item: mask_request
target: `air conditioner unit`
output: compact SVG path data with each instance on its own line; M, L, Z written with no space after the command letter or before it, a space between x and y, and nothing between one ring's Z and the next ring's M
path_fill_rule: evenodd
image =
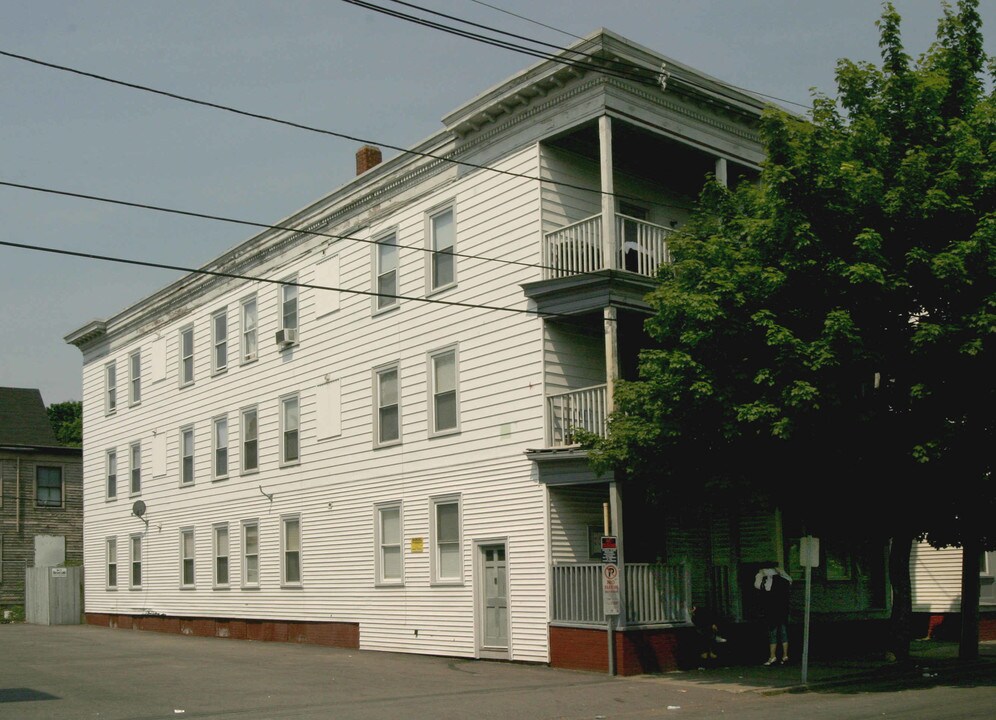
M284 347L296 343L296 329L292 328L285 328L276 332L275 339L278 346Z

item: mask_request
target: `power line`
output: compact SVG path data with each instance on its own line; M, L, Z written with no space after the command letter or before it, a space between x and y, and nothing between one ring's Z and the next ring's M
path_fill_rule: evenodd
M542 27L580 40L584 39L583 37L567 31L555 27L499 7L480 0L468 0L470 1L497 11Z

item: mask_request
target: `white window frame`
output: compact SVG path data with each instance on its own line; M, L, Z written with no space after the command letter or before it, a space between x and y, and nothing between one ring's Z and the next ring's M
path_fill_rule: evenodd
M143 557L144 553L143 546L143 535L139 533L129 535L129 552L128 579L129 589L141 590L143 586ZM135 582L136 576L136 564L137 566L137 575L138 583ZM136 554L136 546L138 551Z
M214 481L228 478L230 470L229 436L228 427L228 419L227 414L213 418L212 423L212 474Z
M399 307L400 301L398 297L388 297L399 295L400 271L400 254L397 240L398 236L396 228L377 237L372 248L373 268L372 289L375 294L373 298L373 310L375 314L385 312ZM382 283L387 281L387 276L393 274L393 279L388 287L382 287ZM386 261L393 263L393 267L388 268L384 267Z
M402 432L402 400L400 362L393 362L373 369L372 373L373 393L373 447L385 447L399 444L403 441ZM397 437L384 439L382 413L392 407L396 407L397 422ZM397 398L395 403L382 404L382 381L384 376L394 372Z
M222 589L230 587L231 573L231 541L228 522L212 525L212 555L213 561L212 565L213 587L217 589ZM220 578L220 562L223 558L225 563L225 578ZM220 542L220 533L224 531L224 543Z
M141 441L137 441L129 444L129 496L137 496L141 494L142 487L142 454Z
M301 456L301 409L300 396L297 392L280 398L279 405L280 413L279 424L280 462L281 466L299 464ZM288 433L296 433L296 456L290 458L287 452L287 437ZM296 427L288 427L293 424L289 422L288 406L292 401L297 407Z
M403 504L400 500L375 504L374 511L375 567L375 585L395 587L404 586L404 521ZM388 538L389 542L385 542L383 535L383 516L385 512L396 512L398 517L398 538ZM385 577L385 550L397 547L399 570L397 577Z
M196 587L196 538L194 528L190 527L184 527L179 529L179 583L180 589L192 589ZM187 566L189 562L190 577L188 581L187 574ZM187 541L189 537L190 547L187 547Z
M116 367L116 362L113 361L106 364L104 368L105 391L104 395L105 399L105 414L110 415L116 413L117 409L117 390Z
M301 298L300 289L297 285L297 276L285 278L280 282L290 284L281 284L278 289L278 325L281 330L291 329L295 330L299 340L300 337L300 300ZM285 305L292 301L293 303L293 324L287 322L288 313ZM292 294L292 298L287 297Z
M141 404L141 350L136 350L130 354L128 363L129 369L129 402L130 406L135 406Z
M259 419L257 406L251 407L243 408L240 412L240 473L244 475L259 472ZM254 444L255 464L250 466L247 461L248 454L247 449L247 444L251 442ZM255 424L255 428L250 437L249 426L246 418L251 414L253 416Z
M178 331L178 379L180 387L185 387L193 384L195 379L195 348L194 325L188 325ZM184 338L189 334L189 341L190 349L189 354L185 354L184 345ZM189 359L189 378L186 370L188 365L187 360Z
M431 584L436 585L464 585L463 554L462 512L462 500L459 494L430 498L430 537L431 565ZM455 575L443 576L442 571L442 542L440 538L438 508L450 505L455 505L457 514L457 540L446 540L446 546L456 544L459 571Z
M242 365L255 361L258 356L258 343L259 339L258 326L258 312L257 295L253 295L243 299L240 304L240 361Z
M105 500L115 500L117 497L117 455L116 448L105 450Z
M229 364L228 343L229 332L228 307L213 312L210 319L212 336L212 372L216 375L226 372ZM220 320L222 327L218 328Z
M260 584L260 526L257 519L240 521L240 554L241 560L240 566L241 587L246 588L258 588ZM255 552L250 554L247 540L247 532L250 527L255 531ZM255 558L255 579L249 579L250 564L249 558Z
M193 425L189 425L181 428L179 434L179 483L181 487L186 487L193 486L196 481L196 436ZM189 479L186 472L187 465L186 461L189 456L190 461L189 466ZM186 446L188 437L190 442L189 453Z
M457 232L455 206L453 200L438 206L426 213L425 227L426 245L429 252L426 253L426 294L430 295L456 286L458 281L456 256L457 248ZM437 243L436 220L447 213L451 215L452 241L448 246L441 246ZM437 282L437 259L442 255L448 255L452 264L452 279L447 282Z
M118 569L117 554L117 536L105 537L105 588L108 590L116 590L118 586L117 569Z
M300 513L281 516L280 548L281 552L281 585L287 587L298 587L302 585L303 571L302 563L303 559L302 528ZM297 557L297 578L289 577L290 563L289 555L296 553ZM296 536L297 551L290 549L292 545L288 531L290 525L296 525Z
M428 393L427 404L429 416L428 424L430 437L455 434L460 432L459 356L457 346L453 345L430 352L427 357L427 367L428 379L427 383ZM440 429L437 425L438 420L437 403L438 396L448 392L453 392L454 412L454 426ZM436 368L438 359L452 355L453 365L453 390L440 393L437 388L437 377Z

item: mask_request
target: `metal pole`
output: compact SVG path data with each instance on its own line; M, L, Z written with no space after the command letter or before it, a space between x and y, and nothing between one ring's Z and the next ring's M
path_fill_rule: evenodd
M616 673L616 667L614 647L614 633L615 615L606 615L607 627L608 649L608 674L613 677Z
M805 595L804 618L804 627L803 646L801 668L801 682L806 685L808 676L808 662L809 640L810 618L811 592L811 565L807 563L805 569Z

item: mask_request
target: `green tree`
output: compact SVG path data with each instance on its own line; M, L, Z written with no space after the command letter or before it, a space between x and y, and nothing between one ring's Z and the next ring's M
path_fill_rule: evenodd
M47 407L47 413L57 440L64 445L75 447L82 447L82 401L67 401L52 404Z
M629 482L674 504L701 501L741 505L760 498L803 517L808 531L834 527L892 538L890 566L894 592L893 629L897 656L908 656L912 610L908 567L913 539L925 536L938 545L961 544L977 585L964 588L966 632L961 655L977 654L978 552L991 544L996 492L992 479L996 364L996 101L982 78L986 64L976 0L962 0L954 7L944 4L935 42L915 63L902 49L899 14L887 2L879 23L882 66L840 60L837 70L838 97L816 96L808 119L770 108L761 121L767 156L758 184L743 182L731 191L713 184L704 191L697 215L671 243L673 262L661 269L659 286L649 297L654 313L645 326L657 347L641 352L640 381L620 384L607 439L587 438L596 467L624 472Z

